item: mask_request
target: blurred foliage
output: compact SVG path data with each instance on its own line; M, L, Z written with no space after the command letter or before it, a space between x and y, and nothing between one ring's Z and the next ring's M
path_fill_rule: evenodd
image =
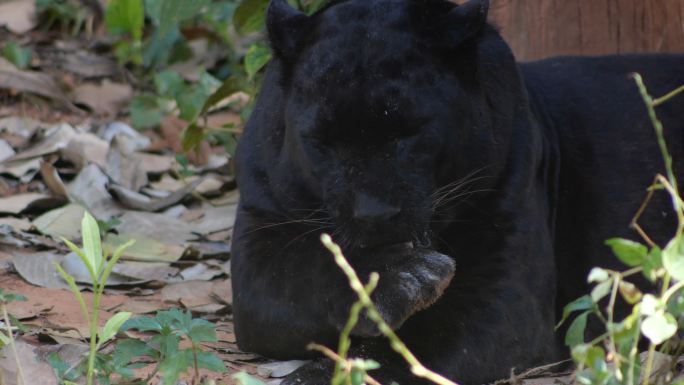
M158 126L165 116L174 115L187 122L182 141L184 150L190 151L206 140L216 145L223 145L228 152L233 152L240 132L234 126L210 127L204 118L210 111L236 107L236 103L225 103L226 98L241 92L249 96L250 103L238 105L242 118L247 120L261 81L261 72L271 59L271 52L265 37L265 13L270 0L109 0L103 10L85 6L90 3L82 0L36 0L43 29L58 28L67 34L92 33L99 25L92 26L91 22L104 26L105 36L101 39L111 46L111 52L118 62L131 76L132 82L138 91L130 103L129 110L132 125L138 129L152 129ZM6 44L2 55L19 67L25 67L31 61L31 53L14 43ZM329 0L288 0L292 6L310 15L320 9Z

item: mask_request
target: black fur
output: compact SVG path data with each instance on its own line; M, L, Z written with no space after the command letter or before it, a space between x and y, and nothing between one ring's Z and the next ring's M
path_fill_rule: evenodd
M259 99L239 145L236 163L241 196L234 236L232 267L236 334L240 348L283 359L317 356L304 348L313 341L334 347L354 297L345 279L319 241L321 232L331 232L363 279L376 270L381 276L374 298L384 316L414 353L429 367L463 384L477 384L508 376L512 367L518 370L564 357L565 351L553 329L562 305L586 292L585 276L590 266L619 266L602 242L614 236L637 238L627 227L654 175L663 169L654 134L630 73L641 72L653 94L659 95L684 83L684 55L561 58L519 65L497 31L485 23L487 1L475 0L461 7L443 0L340 0L310 18L293 11L281 0L273 0L267 23L276 56L268 68ZM374 375L385 382L417 383L367 318L355 329L354 354L380 359L384 367ZM658 108L678 170L683 170L684 96ZM641 222L662 243L674 228L667 199L660 196ZM289 376L287 383L325 384L329 379L330 364L318 361Z

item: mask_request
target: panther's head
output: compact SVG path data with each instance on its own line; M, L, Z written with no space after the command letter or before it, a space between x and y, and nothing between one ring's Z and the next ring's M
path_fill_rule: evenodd
M308 191L322 202L322 209L334 224L335 238L349 247L373 247L382 245L428 243L430 230L437 209L446 208L460 194L467 194L467 188L457 189L458 181L495 164L503 155L494 142L501 139L493 128L492 107L479 72L482 53L482 36L493 29L486 24L488 0L472 0L459 6L444 0L337 0L318 13L308 16L290 7L285 0L272 0L267 15L267 26L283 93L284 147L281 155L294 161L296 173Z

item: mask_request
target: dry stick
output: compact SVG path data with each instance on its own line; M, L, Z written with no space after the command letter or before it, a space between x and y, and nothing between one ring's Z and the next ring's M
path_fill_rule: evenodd
M321 240L325 247L333 254L335 261L347 276L351 287L356 293L366 309L369 318L374 321L383 335L390 340L390 344L393 350L400 354L411 367L411 372L415 375L440 385L457 385L456 383L426 368L408 349L391 328L384 320L373 303L369 295L365 292L362 284L354 270L345 258L339 246L333 242L329 235L323 233Z
M684 205L679 194L677 181L673 171L672 158L667 147L663 132L663 124L658 118L654 108L669 100L684 91L684 85L660 98L654 100L647 89L640 74L636 73L633 76L646 107L652 124L656 132L658 143L665 165L667 178L657 175L663 185L671 196L674 209L677 215L678 222L677 231L675 235L676 242L680 242L684 229ZM653 365L654 354L656 346L652 341L649 345L647 360L642 385L648 385ZM663 284L661 288L661 300L667 294L670 284L670 275L666 272L663 280Z
M26 385L25 377L23 371L14 340L11 325L7 308L5 303L0 303L0 308L2 309L2 313L8 334L9 344L17 366L17 374L20 385Z
M346 360L330 349L325 346L313 343L310 343L306 349L318 351L325 355L329 358L334 361L338 364L344 365L346 371L351 371L352 367L351 363ZM372 385L381 385L378 381L366 373L365 376L365 381Z
M352 305L349 318L340 335L338 351L338 355L342 361L336 361L336 363L333 378L333 385L341 385L340 376L342 365L346 365L347 353L351 344L350 335L353 329L356 325L360 314L364 307L363 302L359 301ZM372 273L369 282L363 290L370 296L377 285L380 276L376 273Z

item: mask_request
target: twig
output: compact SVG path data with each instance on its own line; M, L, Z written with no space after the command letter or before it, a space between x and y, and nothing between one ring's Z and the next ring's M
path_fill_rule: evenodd
M351 371L352 365L350 362L343 358L333 351L325 346L313 343L307 345L307 349L312 350L318 351L325 355L332 360L339 364L344 366L346 371ZM381 385L378 381L366 373L365 376L365 381L372 385Z
M7 308L5 303L0 303L0 308L2 309L2 313L6 328L8 334L9 344L17 366L17 375L20 385L27 385L23 371L20 359L18 354L13 336L11 325Z
M382 334L389 339L392 349L399 353L410 366L411 372L415 375L440 385L457 385L456 383L428 369L413 355L388 324L384 320L371 300L369 295L365 292L362 284L354 270L345 258L339 246L332 241L331 237L327 234L322 234L321 240L325 247L333 254L335 261L347 276L351 287L356 293L362 303L367 310L368 317L375 322Z

